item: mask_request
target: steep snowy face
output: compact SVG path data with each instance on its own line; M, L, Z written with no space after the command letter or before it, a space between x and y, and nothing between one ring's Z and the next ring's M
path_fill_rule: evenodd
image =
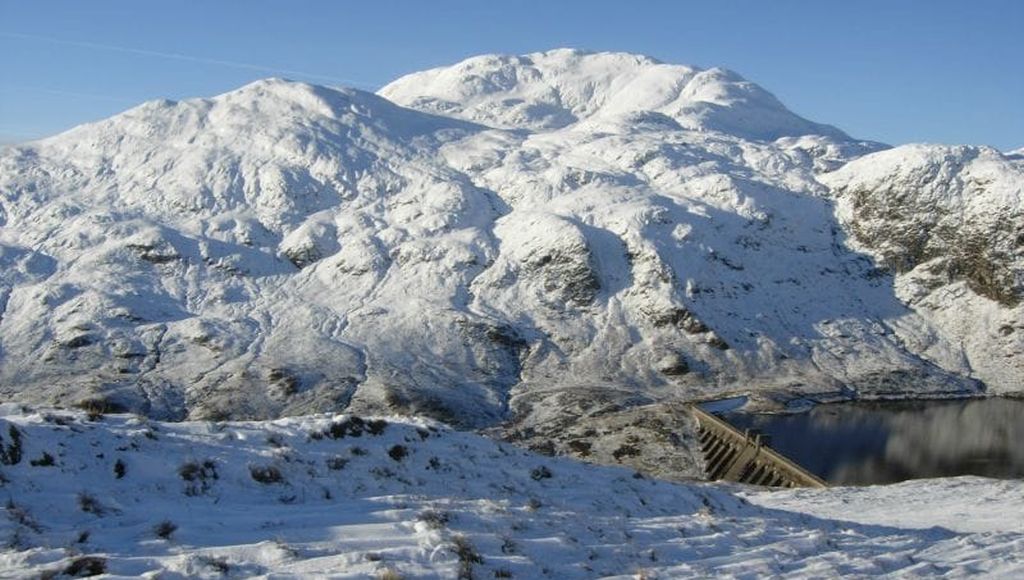
M257 82L219 97L182 102L153 101L103 122L85 125L31 147L15 148L4 156L4 191L15 192L21 178L39 184L39 195L8 200L8 219L17 219L58 198L65 206L73 203L66 198L84 194L90 206L117 205L120 210L143 210L150 215L177 222L243 211L275 233L313 213L338 204L338 196L353 197L369 188L387 189L388 183L360 183L368 174L379 180L389 177L388 160L410 159L429 147L430 137L447 128L466 127L464 123L414 114L372 94L351 90L336 90L278 80ZM224 236L226 241L240 242L246 240L245 224L234 224ZM45 163L59 159L59 168L52 170ZM59 189L52 187L57 180L68 187Z
M7 149L0 158L0 256L3 266L0 384L5 392L66 401L95 397L154 415L176 417L193 410L249 416L344 406L374 360L341 337L350 314L361 312L372 321L373 308L362 310L370 294L388 285L385 273L395 274L392 284L445 312L475 266L489 253L489 238L481 233L497 216L492 199L435 159L439 143L476 130L469 124L402 109L372 94L269 80L209 100L149 103L115 117L30 146ZM390 355L406 351L400 338L381 336L389 344L382 357L399 366L407 361ZM454 325L444 313L432 317L425 306L420 313L447 328Z
M464 427L508 424L508 435L549 451L578 453L593 460L694 469L678 402L735 392L753 393L768 404L778 399L975 392L976 353L935 311L901 301L902 282L876 266L868 246L849 249L827 181L836 188L842 217L849 197L839 176L869 176L868 170L827 172L880 147L795 117L763 90L727 72L659 64L644 56L557 51L521 57L483 57L396 81L380 94L415 108L404 108L378 95L270 80L210 99L152 103L57 137L0 151L0 390L7 398L129 409L160 417L252 418L343 409L427 414ZM1021 390L1013 374L984 375L991 389Z
M909 145L863 157L822 178L838 195L838 215L858 246L874 254L881 263L898 273L897 288L900 298L934 320L943 331L962 340L977 375L993 385L1017 385L1024 374L1024 306L1024 160L985 147Z
M397 80L381 89L380 94L393 101L419 110L462 118L501 128L543 130L562 128L590 117L650 111L666 115L687 129L722 132L750 139L767 139L814 134L844 139L845 135L836 128L811 122L790 112L770 93L730 71L717 68L705 70L693 67L664 64L645 56L622 53L593 53L566 49L519 56L488 55L468 59L455 65L412 74Z

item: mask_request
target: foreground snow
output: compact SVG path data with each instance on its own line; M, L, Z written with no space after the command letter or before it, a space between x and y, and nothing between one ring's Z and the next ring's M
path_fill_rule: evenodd
M646 577L766 576L825 577L844 575L959 576L980 573L1009 577L1024 573L1023 497L1019 484L970 478L915 482L889 487L772 493L754 489L703 484L673 484L636 477L633 472L542 457L476 435L455 432L427 420L395 419L364 421L345 415L230 423L161 423L126 415L88 418L83 413L51 410L28 411L6 404L0 424L3 493L8 499L0 529L5 548L0 555L0 575L29 577L54 572L104 568L110 575L138 577L303 576L365 577L395 572L404 577L541 577L562 578L642 575Z

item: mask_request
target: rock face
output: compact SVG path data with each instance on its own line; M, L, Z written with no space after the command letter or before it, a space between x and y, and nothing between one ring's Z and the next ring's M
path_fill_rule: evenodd
M1024 386L1024 306L1024 164L1020 158L988 148L914 145L896 148L859 159L820 180L832 187L838 199L838 214L857 247L864 248L896 274L896 295L939 329L943 335L959 341L974 374L994 389L1021 390Z
M667 409L680 401L745 391L768 403L807 395L822 398L1021 390L1021 159L985 149L916 147L891 150L798 117L763 89L728 71L661 64L646 57L561 50L519 57L487 56L396 80L376 94L275 80L262 81L211 99L151 103L49 139L0 152L0 383L4 398L64 404L95 400L160 417L250 418L342 409L425 413L464 427L507 425L523 439L549 437L558 425L622 413L608 425L628 424L632 408ZM613 448L587 439L593 450Z

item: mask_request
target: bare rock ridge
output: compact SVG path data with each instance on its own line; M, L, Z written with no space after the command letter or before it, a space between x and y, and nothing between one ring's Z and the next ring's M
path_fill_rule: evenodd
M889 149L796 116L765 90L729 71L663 64L638 55L558 50L522 56L485 56L398 79L376 94L271 79L209 99L152 102L54 137L0 150L0 391L4 399L63 404L99 402L161 418L259 418L331 410L416 412L470 428L506 424L512 436L568 452L593 448L628 459L634 447L597 441L604 434L652 427L633 417L641 407L660 413L681 401L742 391L768 401L1023 391L1024 364L1022 194L1024 158L983 148L916 145Z

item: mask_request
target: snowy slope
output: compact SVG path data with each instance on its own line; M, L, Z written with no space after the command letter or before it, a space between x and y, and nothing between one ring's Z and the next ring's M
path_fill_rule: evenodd
M377 94L276 80L262 81L211 99L152 103L49 139L0 151L0 394L7 399L138 411L155 418L260 418L333 411L422 414L465 427L505 426L505 435L536 449L643 467L676 476L696 473L688 439L693 431L678 402L742 392L765 407L803 396L826 400L854 397L964 394L981 390L1020 391L1020 331L988 350L990 334L974 325L979 311L995 320L1021 320L1015 308L963 287L972 309L931 308L907 298L904 272L894 278L878 264L874 247L857 242L846 207L845 180L874 179L874 166L847 162L885 148L796 116L763 89L731 72L663 64L635 55L560 50L518 57L487 56L397 80ZM990 153L988 195L1003 195L1019 184L1019 163Z
M995 389L1021 390L1024 385L1024 228L1024 160L1011 158L991 148L909 145L863 157L822 178L838 195L837 214L857 245L874 254L878 260L896 272L896 295L933 323L943 335L959 342L970 365L973 374Z
M488 55L468 59L455 65L411 74L383 87L379 94L393 101L413 108L466 119L501 128L539 130L563 128L582 120L641 112L662 113L689 130L722 132L748 139L775 139L786 136L820 135L841 139L848 138L836 128L807 121L790 112L770 93L730 71L718 68L704 70L688 66L664 64L645 56L623 53L591 53L567 49L520 56Z
M1015 577L1022 573L1024 499L1018 486L976 478L912 482L893 487L823 490L776 493L699 484L673 484L635 477L634 472L539 456L475 435L455 432L427 420L365 419L347 415L305 417L265 422L163 423L126 415L92 417L60 410L22 410L6 404L0 424L3 491L8 498L0 519L0 576L23 577L104 570L112 577L320 577L485 578L708 577L967 576ZM996 497L1001 513L973 517ZM908 496L929 501L905 503Z

